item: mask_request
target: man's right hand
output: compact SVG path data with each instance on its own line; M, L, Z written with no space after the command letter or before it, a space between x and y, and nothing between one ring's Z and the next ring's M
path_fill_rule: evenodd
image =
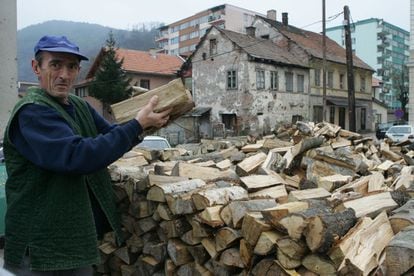
M154 110L158 103L158 96L154 95L149 101L148 104L141 109L137 114L135 118L140 124L143 129L145 129L151 127L161 128L162 126L166 125L169 119L169 115L172 110L172 108L166 110L159 113L155 113Z

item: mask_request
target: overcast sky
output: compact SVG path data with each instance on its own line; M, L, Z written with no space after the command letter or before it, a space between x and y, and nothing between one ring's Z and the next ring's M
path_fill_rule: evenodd
M265 14L267 10L273 9L277 11L277 18L281 21L281 12L289 12L289 24L309 30L318 32L322 30L322 0L229 0L225 1L207 0L149 0L145 1L135 0L72 0L68 1L50 0L17 0L17 27L21 29L30 25L44 22L50 20L63 20L93 23L120 29L131 29L135 26L151 22L161 22L169 24L209 8L226 3L260 13ZM410 5L410 0L326 0L326 8L327 28L342 24L343 14L332 20L330 19L342 12L346 4L350 9L352 22L370 18L381 18L390 23L409 31Z

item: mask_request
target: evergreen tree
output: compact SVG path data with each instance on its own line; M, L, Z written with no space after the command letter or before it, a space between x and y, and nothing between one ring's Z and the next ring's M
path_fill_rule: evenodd
M108 110L110 105L129 98L132 94L132 88L130 85L130 80L127 76L125 71L122 68L123 60L117 60L116 55L116 41L111 30L109 37L106 41L106 45L103 56L95 75L95 78L89 89L89 94L102 102L105 109Z

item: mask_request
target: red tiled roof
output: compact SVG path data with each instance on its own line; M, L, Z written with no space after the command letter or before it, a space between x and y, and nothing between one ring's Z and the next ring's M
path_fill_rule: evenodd
M116 50L117 56L119 60L123 58L123 68L127 71L147 73L158 74L175 74L180 68L183 62L183 61L180 57L164 54L156 53L152 53L144 51L125 49L120 48Z

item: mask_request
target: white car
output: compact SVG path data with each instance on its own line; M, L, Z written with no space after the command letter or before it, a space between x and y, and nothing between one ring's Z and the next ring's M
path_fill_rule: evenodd
M171 148L171 146L168 141L168 140L162 137L158 136L145 136L142 142L137 145L137 147L146 148L150 149L163 150L167 148Z
M407 140L411 141L409 142L414 142L414 127L410 125L396 125L391 127L386 131L385 136L385 137L389 138L392 142L403 142Z

